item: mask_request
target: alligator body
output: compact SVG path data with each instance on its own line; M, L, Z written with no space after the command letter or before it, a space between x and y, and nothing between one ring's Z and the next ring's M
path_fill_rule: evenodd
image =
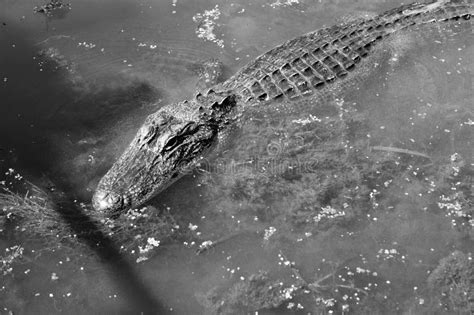
M101 180L93 197L93 205L95 209L110 215L131 207L139 206L157 194L219 147L226 139L232 126L237 124L244 111L255 106L274 106L279 109L296 110L310 103L318 107L318 101L337 87L344 87L345 83L360 79L363 75L358 69L369 68L376 61L375 56L391 34L411 26L433 22L464 21L470 20L474 10L471 0L441 0L424 4L414 3L391 10L371 19L362 19L312 32L289 41L269 51L250 63L229 79L205 92L198 93L194 99L169 105L148 116L134 139L124 153Z

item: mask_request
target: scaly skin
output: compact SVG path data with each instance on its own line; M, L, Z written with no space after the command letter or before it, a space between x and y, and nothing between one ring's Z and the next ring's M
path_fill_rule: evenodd
M362 69L370 68L387 37L410 26L434 22L470 20L474 10L471 0L443 0L422 4L414 3L391 10L371 19L354 21L309 33L289 41L267 52L243 68L226 82L216 85L206 92L198 93L196 98L163 107L147 118L129 147L101 180L93 197L93 205L96 210L112 215L131 207L137 207L150 199L168 186L224 142L230 126L237 125L243 112L250 107L270 103L280 104L284 109L297 111L309 104L317 105L321 98L350 82L363 79Z

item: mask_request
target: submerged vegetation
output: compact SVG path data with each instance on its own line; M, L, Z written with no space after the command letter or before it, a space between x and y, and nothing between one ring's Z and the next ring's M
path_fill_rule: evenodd
M235 314L243 311L247 313L254 312L265 309L277 308L295 311L305 311L311 314L334 313L346 313L359 309L369 300L373 301L382 293L387 291L377 273L361 267L352 267L350 261L345 264L322 260L318 265L314 274L306 279L302 274L295 262L291 261L280 251L278 258L280 268L279 273L270 277L267 272L260 272L241 279L229 287L213 288L200 298L201 303L210 314Z
M49 196L45 192L35 185L26 181L25 183L29 188L24 195L4 186L0 195L1 216L3 225L0 230L7 233L20 233L31 239L35 239L39 237L49 240L48 244L55 246L75 238L75 236L71 229L64 223L59 212L55 211ZM10 170L10 174L14 174L14 170Z
M468 298L472 289L472 256L458 251L438 262L417 260L409 243L397 243L397 238L390 238L389 226L400 224L400 231L408 231L407 237L414 235L409 217L421 213L446 221L460 238L472 239L473 221L472 164L460 153L437 157L434 151L391 145L368 139L369 123L356 107L337 100L328 111L334 113L320 119L315 114L306 119L291 117L285 120L254 120L244 131L234 150L226 153L199 179L204 183L206 208L197 213L179 212L159 203L139 209L132 209L115 218L102 218L90 211L87 205L75 202L77 209L99 223L102 232L120 247L120 251L137 263L146 261L168 244L182 243L186 247L194 246L204 257L221 251L222 244L233 241L233 236L249 231L256 232L265 251L277 254L278 273L273 270L242 273L199 295L198 301L210 314L231 314L269 309L323 313L344 313L391 312L395 310L409 309L424 312L453 310L463 313L473 309ZM40 255L48 251L83 252L87 250L81 241L90 231L84 230L80 236L68 224L65 215L74 216L74 212L61 213L56 208L54 190L43 189L25 180L13 170L8 170L0 196L0 229L5 239L14 239L20 236L26 240L25 244L8 246L2 257L2 275L11 285L15 266L34 264ZM287 252L285 248L322 249L336 237L354 237L358 234L368 233L378 247L368 251L369 256L339 261L324 258L312 265L311 270L292 261L293 250ZM403 289L415 283L400 276L407 270L419 273L414 291L416 299ZM42 243L40 251L28 251L29 242L33 244ZM198 215L206 220L200 222L199 232L195 219ZM345 244L348 253L358 251ZM235 158L228 163L226 155Z
M81 216L78 212L72 211L65 212L58 210L52 194L58 194L55 188L51 187L49 192L24 179L11 168L7 173L9 180L2 182L0 197L0 232L10 238L20 236L24 239L34 242L42 241L41 251L46 252L50 250L59 249L74 252L80 247L84 247L80 240L94 231L82 230L83 235L78 235L67 222L72 219L77 225L81 226L81 220L85 220L89 217L99 222L103 233L109 237L114 243L119 244L120 250L136 258L138 262L146 260L156 247L163 243L182 238L188 233L188 229L181 229L175 218L169 212L169 208L161 211L151 207L146 207L139 209L131 209L124 214L114 219L104 219L91 212L84 203L77 203L77 211L86 213L87 217ZM22 193L14 190L14 185L18 191L26 191Z
M205 307L208 314L223 314L230 315L244 312L246 313L256 311L263 309L271 309L279 307L286 301L291 299L291 295L286 294L287 289L283 288L280 282L276 280L271 280L266 272L261 272L251 275L244 280L236 283L224 291L220 288L216 288L212 289L204 295L198 297L201 304Z
M474 312L474 262L472 254L466 254L460 251L455 251L448 256L440 260L439 265L433 270L428 278L428 284L435 294L441 305L448 311L454 311L462 313L471 314Z
M369 116L363 114L356 104L347 104L340 100L335 100L332 105L328 105L321 114L322 118L310 114L308 120L293 116L272 120L272 117L256 117L252 119L232 150L225 154L217 161L214 172L207 173L203 180L208 187L208 198L218 211L214 215L234 217L248 226L282 223L277 229L283 229L298 238L308 233L316 234L337 225L343 227L359 221L363 217L370 219L380 211L391 209L402 199L399 195L403 190L406 198L419 198L416 202L423 209L433 209L433 200L439 198L437 206L453 218L453 225L467 232L472 228L472 167L459 152L447 157L437 156L437 144L428 150L404 145L389 145L371 135Z
M441 279L440 268L430 255L447 255L446 249L418 248L410 243L430 244L429 222L420 224L419 220L432 220L431 224L443 222L442 232L452 238L438 240L454 247L473 243L473 214L474 197L472 187L473 169L472 156L455 142L472 137L472 113L459 106L447 107L432 105L413 119L408 140L391 135L385 139L375 131L371 117L358 104L348 104L341 100L334 100L319 108L323 112L274 118L268 112L256 113L248 122L231 149L222 155L211 172L204 172L203 181L208 188L209 215L220 225L209 224L212 230L224 231L260 230L263 246L270 252L289 247L302 253L322 248L320 255L337 250L325 243L336 244L339 237L358 239L380 247L363 250L364 244L351 244L369 256L360 262L331 263L327 260L318 267L319 272L312 278L284 256L279 256L280 263L289 267L291 274L255 273L242 279L234 278L227 283L208 292L206 301L201 303L212 313L227 314L239 305L246 313L267 309L269 298L278 309L304 310L309 312L335 314L396 313L408 310L419 313L469 312L465 296L472 296L472 280L468 272L472 265L456 266L460 273ZM275 280L279 285L279 295L264 291L274 287ZM291 296L283 300L284 288L293 288ZM440 289L438 296L441 300L432 297L430 287ZM260 302L246 300L243 296L261 297ZM259 286L250 285L249 279L258 279ZM341 247L349 252L356 250L347 245ZM450 150L445 151L446 142L450 144ZM435 281L446 281L438 287ZM244 306L235 301L246 301ZM406 274L417 275L408 279ZM426 121L432 121L433 125L426 125ZM407 136L403 130L399 136Z
M278 258L281 269L271 276L263 271L233 281L229 284L216 287L197 297L206 310L206 314L229 314L258 312L267 309L285 309L295 311L304 311L310 314L342 314L353 313L360 314L375 313L379 314L396 313L401 310L399 303L389 297L393 292L391 281L383 278L383 271L374 271L366 268L367 260L354 260L339 263L323 260L319 263L313 276L305 278L295 262L291 261L280 251ZM414 302L403 307L413 312L426 314L437 313L441 314L455 312L462 314L471 314L474 309L472 298L474 291L474 262L471 254L466 254L460 251L455 251L440 260L438 265L433 265L426 282L414 287Z

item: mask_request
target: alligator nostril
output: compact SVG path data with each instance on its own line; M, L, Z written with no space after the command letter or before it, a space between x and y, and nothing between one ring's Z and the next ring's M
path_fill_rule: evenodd
M107 199L108 195L106 193L99 191L95 193L92 199L92 204L94 208L95 209L100 211L105 209L108 207L108 203Z
M92 199L92 202L94 209L99 211L110 210L115 209L121 206L121 199L119 195L113 193L100 191L97 191L94 195Z

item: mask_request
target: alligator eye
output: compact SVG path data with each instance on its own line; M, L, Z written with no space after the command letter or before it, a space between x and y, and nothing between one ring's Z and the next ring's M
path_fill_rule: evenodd
M171 137L165 145L163 150L170 151L172 150L179 145L180 140L183 140L175 136L176 137Z
M182 136L191 134L195 133L198 128L198 124L193 121L185 125L180 132L181 137Z
M199 128L198 124L197 124L193 121L192 121L188 123L178 131L177 130L176 134L168 138L163 148L164 151L171 151L175 149L186 140L186 138L194 134Z

